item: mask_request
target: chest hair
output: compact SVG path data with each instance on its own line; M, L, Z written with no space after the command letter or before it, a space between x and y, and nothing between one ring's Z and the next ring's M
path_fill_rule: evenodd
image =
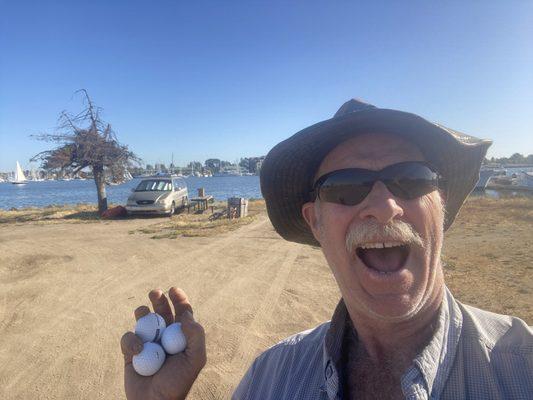
M357 342L357 339L352 337L347 340L344 355L344 369L345 373L344 380L344 398L361 400L372 399L404 399L401 387L401 378L411 361L407 356L400 353L384 355L377 363L371 359L363 345Z

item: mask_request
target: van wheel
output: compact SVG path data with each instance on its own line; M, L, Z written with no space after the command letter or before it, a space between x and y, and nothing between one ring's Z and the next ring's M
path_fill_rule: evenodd
M175 202L173 201L171 205L171 208L169 213L169 217L171 217L175 212Z

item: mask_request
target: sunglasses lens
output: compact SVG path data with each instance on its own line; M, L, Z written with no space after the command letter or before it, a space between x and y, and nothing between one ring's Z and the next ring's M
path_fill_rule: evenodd
M429 181L422 179L402 179L402 180L391 182L385 182L388 188L394 196L407 200L411 200L420 197L429 193L436 189L436 186Z
M437 173L430 169L426 164L411 162L393 165L382 171L383 179L384 182L393 195L402 199L411 200L427 194L438 188L438 178Z
M373 172L359 169L339 170L327 175L323 181L319 186L319 196L321 200L349 206L359 204L366 197L371 190L374 182Z
M376 181L382 181L393 195L399 198L407 200L414 199L429 193L438 188L438 174L425 164L420 162L407 162L392 165L380 171L373 171L362 169L347 169L334 171L318 179L316 184L319 198L323 201L352 206L361 203L370 192Z
M321 188L319 197L323 201L352 206L360 203L367 196L371 189L371 185L366 186L364 185L348 185L330 186Z

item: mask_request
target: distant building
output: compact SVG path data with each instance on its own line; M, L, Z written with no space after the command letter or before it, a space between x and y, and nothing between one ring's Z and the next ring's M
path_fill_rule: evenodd
M264 157L260 157L256 163L255 167L256 171L254 171L258 174L260 171L265 157L263 156Z

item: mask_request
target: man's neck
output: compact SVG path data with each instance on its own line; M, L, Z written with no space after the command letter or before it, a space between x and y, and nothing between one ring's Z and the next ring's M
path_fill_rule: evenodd
M426 304L424 308L413 317L408 320L399 322L393 322L377 320L359 313L348 304L346 304L351 321L357 333L358 343L363 346L367 355L374 363L379 364L383 361L390 362L391 355L395 355L404 360L413 360L429 342L434 333L437 326L439 311L444 295L444 285Z

